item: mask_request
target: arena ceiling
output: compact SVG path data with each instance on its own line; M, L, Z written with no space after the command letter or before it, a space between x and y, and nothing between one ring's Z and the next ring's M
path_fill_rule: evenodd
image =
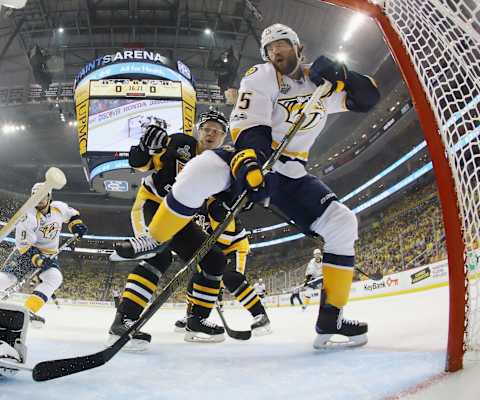
M27 5L21 10L2 8L0 18L0 88L24 88L35 82L34 68L29 60L31 50L37 46L45 52L53 82L70 82L86 63L100 56L127 48L143 48L157 51L171 58L181 60L190 67L197 83L217 84L216 61L231 48L237 61L234 85L238 85L240 75L254 64L262 62L259 53L259 38L264 27L276 22L284 23L296 30L305 46L305 56L311 60L322 53L333 58L344 52L350 68L372 75L379 81L382 94L387 94L400 83L400 77L376 25L367 19L354 22L353 12L315 0L65 0L28 0ZM26 193L34 182L41 179L48 166L54 165L64 169L69 182L58 198L83 205L127 208L131 201L97 193L88 186L81 166L75 129L67 124L74 118L71 100L57 105L51 101L26 104L20 99L16 105L0 106L0 124L11 123L25 126L25 130L7 133L0 131L0 189L11 192ZM311 158L320 160L331 147L349 139L365 117L361 115L350 113L341 117L335 116L328 121L328 133L315 144ZM59 119L60 111L67 117L65 123ZM228 106L220 105L228 113ZM208 27L212 33L204 33Z

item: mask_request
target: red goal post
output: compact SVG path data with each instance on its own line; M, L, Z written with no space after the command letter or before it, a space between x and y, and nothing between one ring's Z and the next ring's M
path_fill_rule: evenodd
M446 370L451 372L462 369L465 351L480 351L479 291L478 256L480 240L480 158L479 154L480 106L480 4L475 0L319 0L366 14L376 21L406 82L420 120L434 168L442 210L448 255L450 304ZM475 274L469 271L468 265L476 265Z

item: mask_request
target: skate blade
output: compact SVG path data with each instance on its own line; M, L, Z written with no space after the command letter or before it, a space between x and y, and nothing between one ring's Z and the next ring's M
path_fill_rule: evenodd
M40 321L32 320L30 320L30 326L35 329L42 329L44 327L45 323Z
M224 334L215 335L211 335L205 334L201 332L194 332L185 330L185 334L184 339L186 342L199 343L217 343L222 342L226 339L225 338Z
M149 343L149 342L142 340L135 339L131 339L130 341L125 344L122 348L122 351L135 353L136 352L143 352L147 351ZM114 335L109 335L105 347L108 347L112 345L118 340L120 336Z
M273 333L269 323L269 325L257 328L252 330L252 335L256 337L259 337L269 335Z
M110 261L115 262L123 262L135 260L142 260L149 259L154 257L158 254L156 253L150 253L139 256L135 258L127 258L121 257L115 250L114 252L110 254L109 259Z
M184 333L186 332L186 328L185 327L181 328L176 326L174 328L174 332L179 333Z
M322 334L318 334L314 341L313 346L316 350L328 350L359 347L367 344L368 340L367 334L357 335L358 336L347 337L342 335ZM344 340L332 340L331 337L341 338Z

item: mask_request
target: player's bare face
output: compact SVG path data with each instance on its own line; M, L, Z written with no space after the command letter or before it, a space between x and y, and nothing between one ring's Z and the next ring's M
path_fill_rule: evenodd
M36 208L38 211L42 211L46 209L48 207L49 203L49 196L47 195L37 204Z
M217 148L221 146L223 142L226 135L221 124L217 122L213 121L207 121L203 123L199 130L199 143L203 150L209 150Z
M273 42L267 45L266 48L267 54L271 62L277 71L284 75L290 75L295 69L297 65L298 61L296 51L294 46L288 40L282 39Z

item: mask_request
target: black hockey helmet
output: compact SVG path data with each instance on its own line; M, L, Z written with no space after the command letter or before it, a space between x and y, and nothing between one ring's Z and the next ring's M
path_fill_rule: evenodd
M213 121L219 123L222 127L225 133L227 133L229 124L228 120L222 112L215 110L210 110L207 112L202 113L198 116L197 123L197 130L199 130L204 123L208 121Z

